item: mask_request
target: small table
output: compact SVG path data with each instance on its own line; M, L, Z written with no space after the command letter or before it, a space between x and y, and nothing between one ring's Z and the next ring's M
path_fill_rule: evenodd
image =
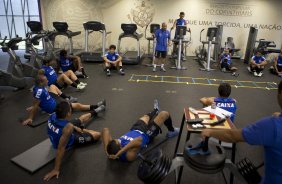
M183 156L185 150L185 146L182 153L177 153L182 134L185 123L190 119L200 118L204 119L203 124L204 124L206 128L215 129L234 129L236 128L229 118L223 123L219 125L213 127L207 124L217 121L221 119L221 118L217 116L213 119L215 120L210 120L210 114L209 112L202 109L197 110L198 114L196 115L189 111L189 108L184 108L184 112L181 123L179 135L178 136L176 145L174 153L174 158L178 156ZM187 133L185 141L185 144L190 138L191 133L196 133L200 134L201 133L203 129L195 128L194 128L189 124L187 124L186 127ZM181 183L180 182L183 169L183 166L181 166L177 174L176 172L176 180L177 184ZM234 164L235 160L236 149L236 145L234 142L232 145L232 153L231 160ZM230 175L230 183L232 184L234 178L232 172Z

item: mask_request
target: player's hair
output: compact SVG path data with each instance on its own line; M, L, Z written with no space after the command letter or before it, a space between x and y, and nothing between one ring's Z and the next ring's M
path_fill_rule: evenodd
M64 49L60 51L60 56L65 56L67 53L68 52Z
M226 98L230 96L231 92L231 85L228 83L221 83L218 88L218 92L220 97L222 97Z
M112 140L108 143L107 148L107 153L110 155L115 155L117 152L118 154L118 152L121 148L120 147L115 140Z
M180 15L185 15L185 13L184 12L180 12Z
M110 51L112 49L116 50L116 46L114 45L110 45L109 47Z
M55 110L56 114L56 116L58 119L62 119L66 118L67 114L71 111L71 108L69 103L65 101L63 101L58 104L57 105Z

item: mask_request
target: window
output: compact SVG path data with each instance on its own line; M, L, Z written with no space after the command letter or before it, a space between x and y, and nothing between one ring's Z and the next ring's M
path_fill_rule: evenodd
M26 22L31 20L40 21L39 6L39 0L0 0L0 38L4 38L6 35L8 39L18 36L25 38L26 33L28 32L28 28L26 24Z

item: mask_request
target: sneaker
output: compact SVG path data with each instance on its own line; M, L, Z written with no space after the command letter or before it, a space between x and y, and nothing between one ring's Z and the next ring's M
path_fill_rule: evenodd
M158 109L156 110L160 111L159 104L159 103L157 99L155 99L154 102L154 109Z
M78 71L75 71L75 75L81 76L82 74L83 76L82 72Z
M65 100L69 101L67 102L73 103L78 101L78 98L76 98L71 96Z
M84 73L83 78L87 78L88 80L89 76L85 74Z
M222 72L226 72L226 68L222 68L221 70Z
M81 82L80 81L79 85L87 86L89 84Z
M174 128L174 131L168 131L168 133L166 135L167 138L172 138L176 136L178 136L180 129L178 128Z
M125 73L123 69L120 69L119 71L120 75L125 75Z
M253 75L257 77L258 76L257 72L252 73L255 74Z
M162 66L160 70L164 72L166 72L166 69L163 67Z
M98 113L104 111L105 111L106 107L103 105L100 106L94 110L96 111L94 112Z
M106 106L106 100L104 98L103 100L98 102L97 105L98 106L102 106L102 105Z
M239 75L239 73L234 72L233 71L232 76L238 77Z
M111 76L111 74L110 70L107 70L106 73L107 76Z
M153 67L153 72L156 72L156 67Z
M250 65L249 67L248 65L247 70L251 73L252 73Z
M77 85L77 89L81 90L85 88L86 86L79 84Z
M256 76L260 77L264 74L261 72Z

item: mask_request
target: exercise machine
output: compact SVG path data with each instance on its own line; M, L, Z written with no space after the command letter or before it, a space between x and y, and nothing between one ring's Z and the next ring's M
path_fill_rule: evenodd
M120 34L118 40L117 50L120 54L120 51L121 47L120 47L122 39L128 37L137 40L137 51L126 51L121 55L122 57L122 63L125 64L130 64L134 65L135 64L139 64L141 60L142 56L140 46L140 38L144 37L143 36L143 34L140 34L136 32L137 28L137 25L135 24L121 24L121 28L123 31L124 32Z
M146 64L146 66L152 67L154 65L155 61L155 53L156 43L156 39L155 35L154 35L156 31L160 29L160 24L150 24L150 32L152 36L151 37L147 37L145 33L145 37L148 41L148 52L147 57L152 57L152 63L150 64ZM151 47L150 49L151 45L150 42L153 41L153 44L152 53L150 53ZM146 29L147 31L147 26ZM145 32L146 34L146 31Z
M204 42L201 38L202 32L205 30L203 29L201 30L200 35L200 41L202 44L202 49L201 53L204 53L205 47L205 45L208 45L207 54L206 58L205 55L198 55L198 61L203 68L200 68L200 70L205 71L210 71L215 69L211 69L211 61L216 61L211 59L211 51L212 45L214 45L218 44L215 40L217 33L218 28L216 27L209 27L207 31L207 35L206 38L207 38Z
M225 43L224 49L223 47L221 50L222 53L224 50L225 49L229 49L231 55L231 59L241 59L241 57L239 55L235 54L241 50L241 49L235 47L234 40L233 42L233 37L227 37L227 41Z
M67 22L53 22L53 26L55 29L52 34L49 35L49 39L50 39L54 47L55 45L55 40L57 36L64 36L68 38L68 44L69 46L68 53L72 55L74 54L73 46L73 42L72 38L81 34L81 31L71 32L73 31L68 30L68 26ZM61 50L61 48L54 48L54 51L57 52L57 50Z
M31 31L27 33L25 41L26 41L26 54L24 55L25 59L29 59L31 63L37 66L42 64L38 62L44 58L51 59L57 58L57 55L54 50L54 46L52 41L51 40L51 39L55 33L54 31L43 30L41 22L37 21L29 21L28 20L27 25ZM39 50L35 48L35 45L39 45L39 42L42 38L43 48L43 53L39 53Z
M266 55L270 53L280 53L280 49L277 49L274 41L270 41L263 39L259 39L259 41L257 41L257 37L258 31L259 30L254 27L250 27L248 39L245 54L244 63L248 64L253 56L255 51L258 50L262 51L262 55ZM257 45L255 44L258 43Z
M7 70L0 70L0 86L10 86L15 88L15 90L23 89L26 85L26 78L24 77L23 68L22 70L23 67L20 62L18 56L16 56L14 50L18 50L18 46L16 44L22 40L20 37L12 39L8 42L6 44L6 41L7 37L5 37L1 43L0 43L2 51L8 53L10 56L10 58Z
M176 39L171 40L178 45L177 58L176 60L175 58L175 66L173 67L171 67L171 69L184 70L188 69L187 68L182 66L182 61L184 61L184 58L182 58L182 53L183 47L182 49L183 43L191 43L191 33L189 30L190 36L190 40L185 40L184 37L185 36L187 31L187 27L185 26L177 26L176 29ZM186 45L185 47L185 57L186 55Z
M29 21L28 20L27 25L31 31L26 34L26 40L25 38L26 44L26 52L24 56L25 59L29 59L29 63L36 68L40 69L42 66L42 62L45 57L45 53L46 55L48 51L43 50L43 53L39 53L39 51L35 46L35 45L39 45L40 40L42 40L43 45L46 39L48 43L48 39L47 32L46 32L42 29L42 25L40 22L36 21Z
M85 31L85 51L81 53L81 60L87 62L102 62L104 61L103 58L105 54L106 50L106 36L112 32L106 32L106 29L105 24L102 23L97 21L89 21L84 23L83 22L83 26ZM102 33L102 49L99 53L99 51L91 52L89 50L89 34L93 32L98 32Z

